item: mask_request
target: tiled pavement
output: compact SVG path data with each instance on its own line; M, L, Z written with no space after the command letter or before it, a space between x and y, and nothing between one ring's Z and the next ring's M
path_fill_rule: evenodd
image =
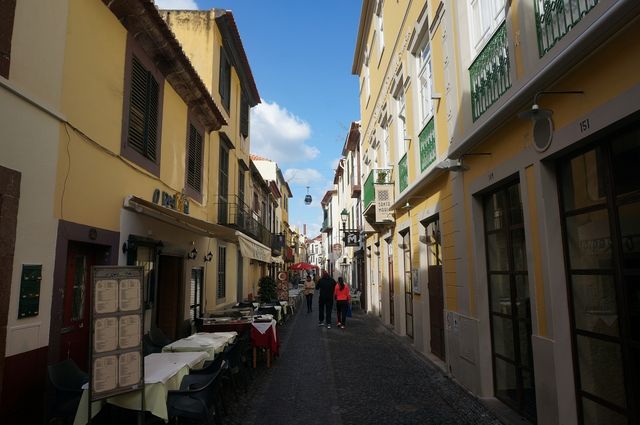
M334 425L399 424L496 424L500 423L483 405L407 345L406 341L394 335L382 325L378 318L355 312L353 318L349 318L346 329L318 327L316 309L311 315L301 309L288 323L278 329L280 340L280 355L268 370L262 363L247 392L230 406L229 415L224 418L224 424L261 425L326 424Z

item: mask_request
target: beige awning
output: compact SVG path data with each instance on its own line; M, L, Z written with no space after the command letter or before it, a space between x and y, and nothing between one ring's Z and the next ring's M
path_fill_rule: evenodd
M248 237L240 232L236 231L236 235L238 240L242 256L266 263L271 263L272 256L271 255L271 249L260 243Z
M137 212L178 227L206 236L219 239L233 243L237 243L238 238L235 230L218 224L208 222L164 207L129 194L124 201L124 207Z

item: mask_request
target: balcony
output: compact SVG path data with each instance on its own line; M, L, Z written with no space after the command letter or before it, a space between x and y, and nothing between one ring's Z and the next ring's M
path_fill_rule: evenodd
M407 153L401 158L398 164L399 180L399 191L400 193L404 191L408 185L408 170L407 157Z
M389 169L373 169L369 174L365 182L364 187L364 209L366 210L369 206L375 199L375 191L374 184L392 184L391 174L393 170Z
M394 220L389 209L393 202L394 196L394 192L392 176L392 169L387 168L383 169L372 169L364 184L364 218L371 224L378 224L388 222Z
M247 206L241 199L236 196L231 196L227 202L219 202L218 207L219 216L218 223L233 228L241 232L266 246L272 246L272 235L270 231L261 221L258 215Z
M325 218L322 224L321 230L320 228L321 233L331 233L332 231L332 224L330 219L329 218Z
M534 2L538 40L539 56L542 57L587 14L598 4L599 0L536 0Z
M271 245L272 255L276 257L281 256L283 251L284 245L284 236L281 232L280 234L273 234L272 236Z
M361 185L359 184L353 184L351 187L351 198L359 198L361 194Z
M436 159L436 146L434 122L434 118L432 117L419 135L420 162L421 172L427 169Z
M505 23L503 23L496 32L470 67L469 70L471 85L472 118L474 122L487 110L511 87L510 74L510 63L508 50L507 35Z

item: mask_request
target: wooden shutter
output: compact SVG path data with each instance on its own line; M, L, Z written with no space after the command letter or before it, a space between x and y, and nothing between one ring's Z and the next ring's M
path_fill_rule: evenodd
M241 98L240 121L240 132L244 137L248 137L249 133L249 105L245 95L243 94Z
M157 145L159 94L159 85L151 73L147 71L137 58L133 57L132 62L131 87L129 115L129 125L127 142L130 147L148 159L155 162L157 157Z
M220 70L219 91L221 98L222 104L228 112L230 105L230 79L231 75L230 68L230 64L228 60L225 51L221 46L220 53Z
M188 154L187 171L187 184L192 188L198 192L201 192L202 176L202 160L203 140L202 136L194 126L190 124L188 143L188 149L187 156Z

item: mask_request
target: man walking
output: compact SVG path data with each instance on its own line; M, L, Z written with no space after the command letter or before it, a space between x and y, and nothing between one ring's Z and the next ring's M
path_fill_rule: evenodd
M317 282L316 287L319 291L319 327L326 323L327 329L331 328L331 315L333 304L334 288L336 283L329 275L326 270L323 270L321 279Z

